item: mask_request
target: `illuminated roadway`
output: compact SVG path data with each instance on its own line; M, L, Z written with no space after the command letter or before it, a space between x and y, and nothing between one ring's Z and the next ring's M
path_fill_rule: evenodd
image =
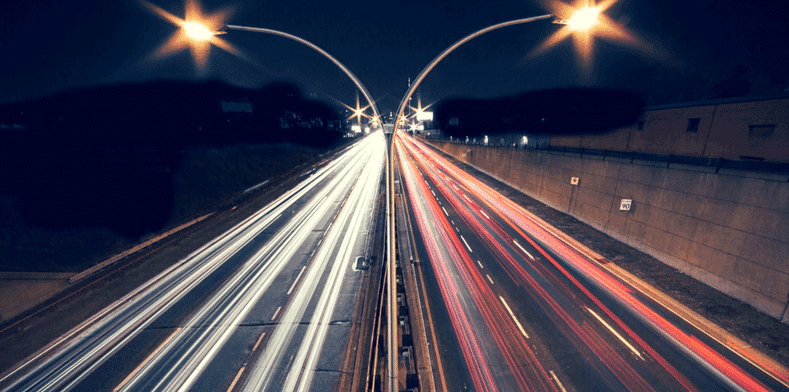
M399 169L407 191L409 212L418 258L417 268L431 357L437 390L514 391L651 391L788 390L789 378L779 372L763 371L703 333L604 268L606 259L593 259L573 241L458 168L419 141L401 132L396 140ZM747 359L764 368L770 365L753 358Z
M0 381L0 388L11 391L224 391L228 390L285 391L327 390L334 386L343 369L354 311L363 273L355 268L355 257L365 254L376 200L381 190L385 164L385 143L383 134L377 131L337 154L330 162L308 174L299 185L242 222L51 344L47 350Z

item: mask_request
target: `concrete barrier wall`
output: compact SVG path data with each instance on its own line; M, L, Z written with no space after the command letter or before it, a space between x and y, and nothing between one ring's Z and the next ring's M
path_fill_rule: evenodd
M490 174L558 210L570 214L615 238L643 251L717 289L743 301L772 316L789 323L789 316L783 313L789 297L789 176L740 171L716 172L714 168L651 162L644 162L597 157L566 156L513 148L496 148L431 141L433 145L449 154ZM631 211L619 211L621 199L633 199ZM580 177L579 186L570 185L571 177Z

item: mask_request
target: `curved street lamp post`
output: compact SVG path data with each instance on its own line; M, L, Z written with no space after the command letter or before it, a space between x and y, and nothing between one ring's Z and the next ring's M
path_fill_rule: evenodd
M353 82L362 93L372 109L374 114L374 118L380 118L376 102L372 98L372 96L360 80L342 63L326 51L311 42L297 36L277 30L236 25L226 25L221 29L213 34L225 34L230 30L247 31L275 35L287 38L305 45L318 52L331 61L343 71Z

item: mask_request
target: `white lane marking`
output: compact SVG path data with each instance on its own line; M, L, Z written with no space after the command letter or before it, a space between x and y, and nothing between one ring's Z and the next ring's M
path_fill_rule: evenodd
M471 199L469 199L464 193L463 196L465 198L470 202L472 202Z
M554 380L562 391L563 392L567 392L560 380L558 378L552 370L549 371Z
M255 345L254 346L252 351L256 351L263 338L266 334L266 332L263 332L260 336Z
M453 183L452 186L455 190L459 190Z
M234 379L227 390L227 392L229 392L233 390L240 377L245 369L245 366L242 366L237 373Z
M634 353L641 359L644 360L640 352L637 350L626 340L615 330L605 321L591 309L587 307L586 309L599 321L613 334L621 341Z
M454 221L452 220L450 220L453 226L455 225Z
M441 207L446 216L448 216L448 214L444 207Z
M455 230L459 233L459 229L456 227L455 226Z
M493 284L493 282L491 278L487 273L486 276L488 280L490 283L491 284Z
M279 306L276 310L271 320L277 319L276 318L282 307L283 306Z
M514 244L530 257L533 261L534 260L536 259L527 251L516 241L518 240L513 240Z
M500 299L503 304L510 315L512 319L513 319L521 333L527 338L529 338L528 334L525 331L506 302L503 298L503 297L499 296Z
M297 283L301 277L305 270L306 266L303 266L300 272L294 281L290 288L287 292L286 295L290 295L295 287Z
M483 212L485 211L479 210L481 214L482 213L487 219L492 219L485 213Z
M433 197L437 197L434 191L431 190L431 193L435 196Z
M484 270L484 268L480 261L478 259L477 262L482 270L483 268Z
M473 253L473 252L468 244L462 235L460 235L460 236L468 250L469 250L469 252Z

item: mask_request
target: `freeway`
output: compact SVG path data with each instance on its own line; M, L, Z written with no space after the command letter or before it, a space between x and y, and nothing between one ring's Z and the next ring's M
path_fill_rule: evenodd
M398 161L407 192L409 215L414 224L412 241L417 254L415 264L420 272L424 319L431 325L425 328L433 361L432 368L437 390L513 391L518 390L577 391L596 390L637 391L698 390L741 390L754 391L789 390L788 374L756 358L736 352L730 346L701 331L648 295L606 268L607 260L592 257L575 245L574 241L463 171L414 138L400 133L395 141Z
M278 199L81 324L0 380L4 391L133 391L211 391L254 390L298 391L331 389L341 375L351 333L353 316L365 271L356 268L356 256L365 255L383 179L386 146L382 132L371 134L334 156L326 165L314 169L299 184Z

